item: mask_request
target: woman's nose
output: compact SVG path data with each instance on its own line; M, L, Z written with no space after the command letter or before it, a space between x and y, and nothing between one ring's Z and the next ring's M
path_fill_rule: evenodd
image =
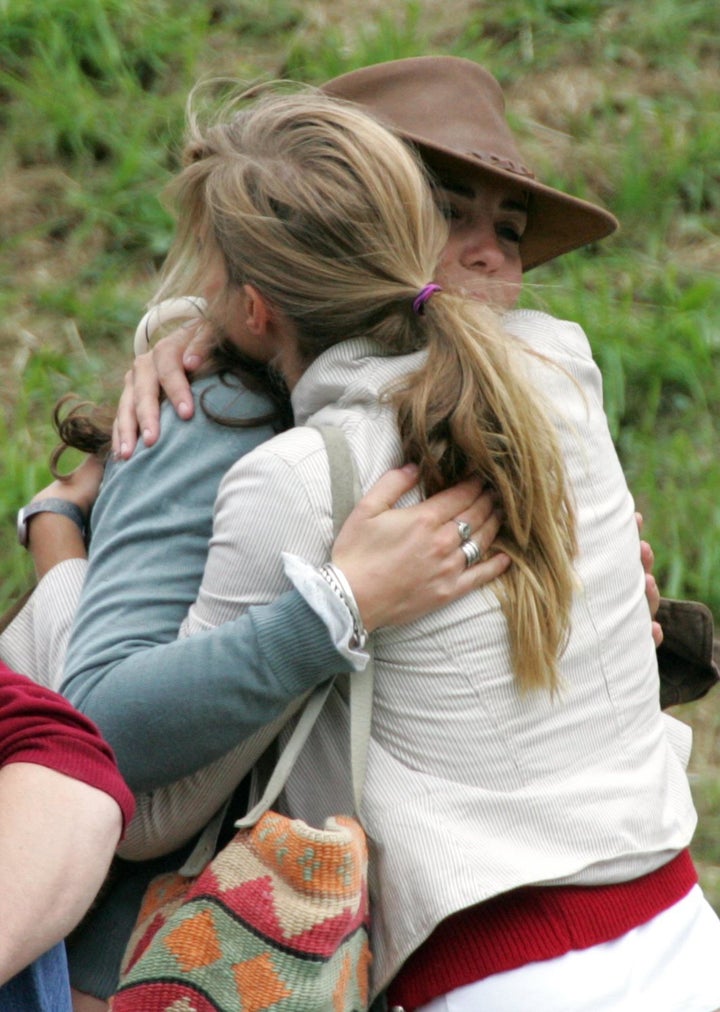
M494 229L479 227L469 231L465 238L462 257L464 267L474 269L482 269L489 272L496 270L503 264L505 256Z

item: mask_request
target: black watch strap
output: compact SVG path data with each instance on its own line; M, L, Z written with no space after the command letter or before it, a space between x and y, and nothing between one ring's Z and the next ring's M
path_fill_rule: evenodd
M48 498L48 499L32 502L19 510L17 518L17 534L20 545L27 548L28 540L28 524L30 519L39 513L49 512L65 516L75 523L84 537L85 533L85 518L81 509L76 504L60 498Z

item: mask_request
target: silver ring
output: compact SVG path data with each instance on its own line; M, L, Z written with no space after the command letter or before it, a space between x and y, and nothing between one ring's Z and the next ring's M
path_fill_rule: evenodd
M468 541L470 539L472 531L470 525L466 521L460 520L454 520L457 526L461 544Z
M468 539L461 544L460 548L465 556L466 562L466 569L480 561L482 553L476 542L471 539Z

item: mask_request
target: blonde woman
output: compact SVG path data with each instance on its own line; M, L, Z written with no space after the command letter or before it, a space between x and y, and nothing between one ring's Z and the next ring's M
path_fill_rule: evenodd
M361 112L317 95L266 97L206 128L192 121L187 164L175 192L189 226L171 257L169 278L200 276L219 252L237 333L263 350L290 388L295 422L338 425L348 438L363 489L407 457L417 463L425 493L474 474L492 486L505 519L496 543L514 562L498 582L403 626L376 631L373 723L362 815L372 845L374 990L405 1009L505 1009L710 1011L720 1006L720 979L713 956L720 941L720 924L703 898L687 851L696 821L685 772L688 745L676 723L659 711L655 652L650 630L633 508L602 412L599 375L581 329L534 312L509 313L503 323L443 277L438 265L448 233L420 167L404 145ZM183 628L189 638L289 589L326 583L355 614L373 594L373 579L355 587L355 603L324 565L333 535L328 470L321 438L313 427L295 427L242 458L221 482L204 582ZM343 773L346 713L339 695L319 723L285 793L289 812L317 820L351 802ZM103 684L74 672L64 686L69 697L89 714L102 707ZM470 540L456 550L470 562L477 556ZM208 237L201 254L190 237Z

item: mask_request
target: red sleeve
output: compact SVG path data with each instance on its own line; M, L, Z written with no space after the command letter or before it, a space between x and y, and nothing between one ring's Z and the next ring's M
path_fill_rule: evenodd
M95 725L60 695L12 671L0 661L0 767L13 762L33 763L47 767L99 789L113 797L122 809L125 827L134 813L134 798L118 771L113 752Z

